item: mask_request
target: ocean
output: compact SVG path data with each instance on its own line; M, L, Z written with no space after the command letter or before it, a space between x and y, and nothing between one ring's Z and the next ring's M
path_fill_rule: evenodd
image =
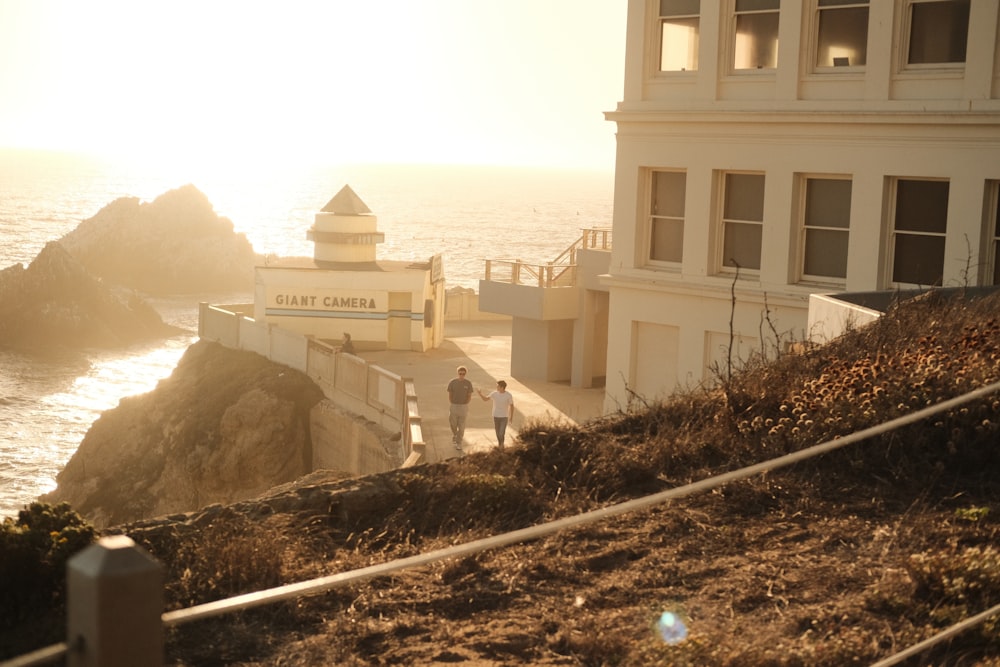
M47 242L58 239L117 198L128 196L147 201L190 182L206 195L218 214L230 218L236 231L247 235L256 252L288 256L312 256L312 247L306 235L316 213L345 185L349 185L373 212L386 239L377 249L379 259L424 260L441 252L447 285L477 289L487 259L514 259L542 263L555 259L588 228L611 226L614 181L611 167L605 172L506 167L385 165L337 166L274 165L260 172L249 166L226 170L204 166L152 166L37 151L0 150L0 269L19 263L28 265ZM166 321L187 330L174 338L111 352L93 351L64 358L35 358L0 349L0 518L13 517L28 503L55 487L55 478L101 412L115 407L120 399L153 390L159 380L168 376L189 345L196 341L198 302L249 302L251 294L206 294L148 299Z

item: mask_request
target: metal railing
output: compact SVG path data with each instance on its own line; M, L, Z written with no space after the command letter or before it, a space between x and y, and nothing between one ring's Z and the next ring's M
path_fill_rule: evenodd
M546 288L572 286L576 284L577 272L577 254L579 250L611 250L611 228L590 228L582 230L581 236L552 261L545 263L535 263L525 262L519 259L486 259L485 264L485 280L520 285L526 285Z
M562 286L574 286L576 281L576 265L529 264L520 260L487 259L485 267L485 280L489 281L509 283L515 285L526 285L547 288Z
M120 631L123 613L134 617L136 607L146 607L142 600L109 600L110 595L84 597L83 603L68 605L70 640L2 663L0 667L33 667L67 656L69 667L100 664L104 667L162 665L162 634L164 626L175 625L294 598L321 593L342 586L455 557L464 556L544 537L569 528L590 524L627 513L648 509L671 500L709 491L730 483L783 468L929 418L1000 391L1000 381L884 423L769 460L692 483L614 505L518 530L351 571L237 596L163 614L147 627L136 629L134 621L126 634ZM88 552L102 549L112 553L138 550L139 558L150 558L125 536L113 536L89 547L72 558L68 567L68 580L79 590L97 589L96 584L78 579L86 575L95 578L111 576L107 571L95 572L75 566L82 559L95 560ZM1000 614L1000 605L996 605L878 663L876 667L888 667L928 649ZM159 580L160 572L152 567L136 566L136 556L130 555L128 569L132 576ZM104 593L132 595L149 588L133 584L106 588ZM159 655L136 657L143 646L161 646ZM116 637L123 645L110 645L102 631ZM113 563L124 558L101 558L101 563ZM95 657L97 650L108 652ZM120 584L120 571L115 580Z

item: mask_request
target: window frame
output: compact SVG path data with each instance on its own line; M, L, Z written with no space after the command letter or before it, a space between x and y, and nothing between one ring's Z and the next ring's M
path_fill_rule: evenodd
M811 41L808 52L809 61L807 67L807 71L817 74L839 74L864 72L867 64L867 43L870 30L870 0L842 0L840 4L822 6L823 0L812 0L809 17L810 15L812 23L809 33ZM864 35L865 57L866 62L862 64L832 65L819 64L819 54L821 43L821 27L824 12L830 13L840 10L859 9L864 8L868 12Z
M970 5L970 22L971 20L971 0L904 0L904 5L900 14L901 23L900 30L900 43L901 47L898 51L899 64L897 69L901 72L946 71L964 71L968 58L968 34L970 26L967 21L966 28L966 47L965 58L961 61L928 62L910 63L911 42L914 30L914 7L921 5L942 4L969 1Z
M763 9L750 9L740 10L738 7L741 0L732 0L729 4L729 26L727 50L727 70L730 75L745 76L757 76L768 75L772 76L776 73L778 65L780 24L781 20L780 0L757 0L765 2L773 2L776 7ZM736 63L737 53L737 31L741 16L762 15L770 14L776 15L777 21L775 34L774 55L775 62L773 66L760 66L752 68L738 68Z
M799 174L797 223L798 227L797 240L797 259L796 264L798 273L797 282L803 283L836 286L841 286L846 284L849 261L849 244L851 224L850 214L853 197L853 177L849 174L809 174ZM847 181L851 186L851 191L847 206L848 212L847 227L833 227L818 225L809 225L807 220L809 185L809 181ZM848 250L844 257L844 276L829 276L807 273L806 268L808 231L811 229L826 232L841 233L847 236Z
M890 182L889 195L888 228L886 274L886 284L895 287L912 287L929 288L943 285L945 260L944 253L946 248L948 220L947 209L949 202L945 201L945 215L943 231L937 232L914 230L898 230L897 225L899 198L899 183L904 182L922 183L927 182L946 183L948 187L948 198L951 196L950 179L946 178L922 177L892 177ZM897 257L897 239L901 236L941 239L941 252L940 283L915 283L896 280L894 276Z
M687 169L654 168L648 170L646 182L647 191L645 217L645 249L642 259L643 265L653 268L679 269L683 261L683 240L686 223L686 203ZM654 210L654 200L656 193L656 175L661 173L679 175L683 177L684 185L685 200L682 205L683 211L680 217L669 215L655 215ZM654 246L654 234L657 220L680 222L681 242L678 260L658 259L653 258Z
M738 274L742 277L759 277L762 260L766 204L766 172L751 170L724 170L718 172L717 228L716 255L716 272L721 275L734 275ZM745 175L758 176L762 178L761 195L761 220L727 219L726 212L729 190L727 181L729 175ZM731 225L753 225L760 229L760 246L758 252L757 267L738 266L727 264L725 253L727 230Z
M983 268L980 278L980 285L1000 285L1000 180L987 180L987 186L984 196L984 206L983 261Z
M656 0L655 10L656 18L654 33L655 42L657 46L654 67L654 71L657 75L676 76L693 75L698 71L701 31L701 0L687 0L698 5L696 13L684 12L664 14L663 9L663 0ZM697 21L693 56L694 60L694 66L689 68L673 69L663 69L663 28L668 19L693 19Z

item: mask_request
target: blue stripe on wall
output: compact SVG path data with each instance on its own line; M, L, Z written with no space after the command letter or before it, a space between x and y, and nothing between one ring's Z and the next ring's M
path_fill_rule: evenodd
M405 311L392 311L388 313L375 313L360 311L323 311L273 308L266 308L264 312L265 316L276 316L345 319L386 320L392 317L401 317L421 322L425 314Z

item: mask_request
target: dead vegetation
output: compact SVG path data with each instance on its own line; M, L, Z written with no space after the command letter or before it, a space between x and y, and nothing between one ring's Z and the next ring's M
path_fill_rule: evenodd
M1000 394L943 415L772 473L655 507L515 546L450 560L309 597L170 629L168 665L451 664L781 666L869 665L1000 602L1000 552L997 547L1000 506ZM928 298L900 305L875 324L829 344L765 362L753 362L714 389L696 390L633 413L612 415L574 429L536 423L508 450L379 476L378 489L363 506L334 496L297 511L224 511L198 530L131 531L134 537L166 564L170 609L378 563L564 517L696 481L835 438L1000 380L1000 297L969 301ZM903 664L912 665L1000 665L1000 618L995 618ZM667 644L656 629L662 612L673 612L689 630L686 640Z

